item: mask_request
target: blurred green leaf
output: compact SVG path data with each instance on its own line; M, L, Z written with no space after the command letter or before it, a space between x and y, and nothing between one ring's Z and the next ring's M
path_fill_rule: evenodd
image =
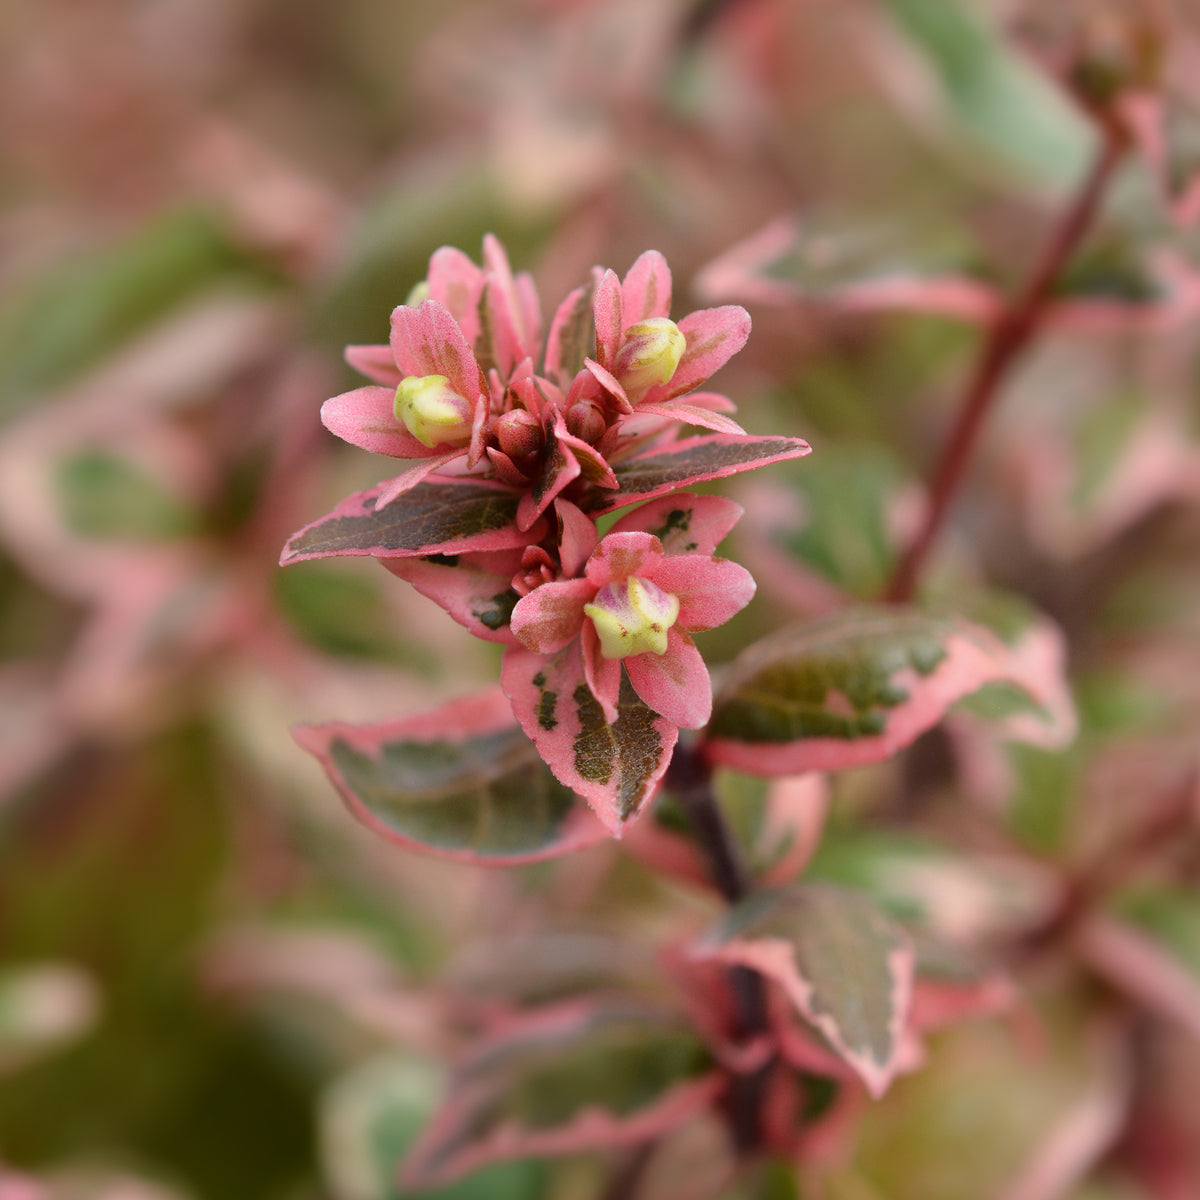
M167 540L196 532L200 521L168 489L146 472L116 455L98 451L81 451L59 460L55 465L55 484L64 522L76 534L97 539L126 538L145 540Z
M0 309L0 420L29 407L45 390L65 383L190 298L220 283L273 283L278 276L237 246L212 216L200 210L184 209L164 214L123 240L73 257L17 287Z
M1094 137L1084 117L1036 66L1013 48L973 5L942 0L884 0L900 31L922 58L937 83L953 121L968 140L1035 184L1061 186L1077 180L1085 169Z

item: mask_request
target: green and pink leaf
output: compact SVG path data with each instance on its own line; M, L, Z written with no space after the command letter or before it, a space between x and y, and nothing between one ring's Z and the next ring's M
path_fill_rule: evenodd
M520 530L515 523L520 494L498 484L478 479L441 477L421 482L406 493L402 503L379 505L379 498L389 486L387 482L346 498L334 510L292 535L284 548L280 565L317 558L348 555L384 558L512 549L540 539L545 529Z
M807 885L784 891L761 891L738 905L694 947L695 957L754 968L780 986L796 1009L823 1037L831 1049L854 1070L874 1097L884 1094L899 1066L913 989L915 957L909 937L866 897L853 891L821 885Z
M700 1039L674 1016L630 1000L586 1000L560 1004L518 1016L477 1044L455 1073L446 1099L416 1143L404 1167L401 1181L408 1188L426 1188L452 1180L489 1163L518 1157L569 1154L639 1145L657 1140L707 1109L719 1095L723 1083Z
M753 645L735 661L717 698L707 737L707 752L713 761L755 774L786 775L812 770L834 770L886 760L940 720L952 704L998 681L1025 694L1036 710L1050 695L1045 684L1045 661L1017 654L989 631L959 618L929 616L913 610L863 607L844 611L812 623L786 628ZM1055 725L1054 713L1042 711L1049 729Z
M588 684L580 641L576 639L555 655L545 656L520 646L508 646L503 657L501 683L518 720L556 777L567 787L586 799L612 834L619 836L624 825L638 814L653 795L668 766L679 733L676 726L646 705L626 679L620 684L616 720L610 722Z
M388 841L403 847L474 864L512 866L567 854L602 839L606 832L584 805L545 768L534 746L513 721L511 709L499 689L457 700L426 713L372 725L335 723L301 726L293 732L298 743L318 759L355 818Z

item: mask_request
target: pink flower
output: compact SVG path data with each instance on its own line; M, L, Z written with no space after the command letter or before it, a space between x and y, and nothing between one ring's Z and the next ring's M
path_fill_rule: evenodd
M755 585L750 573L736 563L703 553L667 553L658 536L629 528L635 521L627 517L624 529L609 533L586 560L581 577L545 583L520 599L513 609L509 627L522 648L543 656L556 656L578 643L581 678L610 723L616 722L623 670L642 702L677 727L698 728L710 719L712 700L708 671L690 635L722 624L743 608L754 595Z

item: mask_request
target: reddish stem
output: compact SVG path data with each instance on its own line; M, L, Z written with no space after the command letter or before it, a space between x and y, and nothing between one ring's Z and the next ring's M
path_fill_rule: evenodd
M958 415L935 472L923 525L899 562L883 597L890 602L905 602L911 598L927 558L965 475L986 418L993 406L1008 371L1035 335L1057 279L1092 222L1112 175L1123 154L1124 144L1114 132L1105 131L1102 144L1089 172L1046 245L1026 283L1000 315L983 344L959 406Z

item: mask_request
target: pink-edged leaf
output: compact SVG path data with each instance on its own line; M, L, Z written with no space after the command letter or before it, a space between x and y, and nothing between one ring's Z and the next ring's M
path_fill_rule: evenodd
M598 533L594 522L575 505L559 497L555 502L555 513L558 524L558 538L560 563L563 577L571 577L577 575L590 555L595 550L598 540Z
M545 374L565 387L583 367L585 359L595 350L595 330L592 309L592 302L595 280L573 290L559 306L549 329L545 357Z
M464 458L467 452L460 449L450 449L434 456L419 460L404 471L388 480L381 486L375 500L376 511L381 511L392 504L403 495L411 491L428 477L439 473L441 469Z
M350 496L329 513L291 536L282 554L281 565L304 560L342 555L386 557L510 549L539 539L541 535L519 531L515 522L519 493L481 480L441 478L420 483L396 502L378 509L377 502L387 483Z
M950 705L992 683L1001 682L1024 693L1036 705L1041 703L1043 680L990 631L957 618L931 616L901 608L862 607L846 610L812 623L786 628L750 647L735 661L717 698L708 733L708 752L714 761L756 774L781 775L854 766L886 760L940 720Z
M630 268L621 284L622 320L625 328L648 319L669 317L672 293L672 280L669 266L661 253L655 250L649 250L642 253Z
M618 486L614 494L606 498L597 512L604 513L634 503L668 494L683 486L727 476L810 454L811 448L803 439L749 435L709 434L681 440L619 462L613 467Z
M610 371L596 361L587 357L584 362L585 369L615 403L620 412L632 413L634 409L623 386Z
M521 551L514 550L485 554L468 554L427 558L391 557L378 560L394 575L409 582L418 592L439 604L455 620L481 639L507 644L514 640L508 624L519 597L510 584L520 564Z
M700 1039L674 1016L628 999L570 1001L521 1015L479 1042L455 1072L445 1101L415 1145L401 1175L405 1187L422 1188L444 1183L492 1162L519 1157L564 1154L642 1144L656 1140L706 1109L723 1086Z
M646 404L659 404L689 392L707 380L744 346L749 336L751 325L749 314L736 304L693 312L679 322L678 329L685 335L686 345L677 368L669 381L651 388L643 399Z
M413 437L394 415L395 390L379 386L365 386L326 400L321 408L321 421L328 430L349 443L373 453L408 459L428 458L435 452Z
M533 745L513 722L511 709L498 688L450 703L430 712L372 725L333 723L298 727L293 733L298 743L317 758L354 815L361 823L395 844L452 859L487 865L517 865L570 853L605 837L605 831L583 804L544 768Z
M912 994L915 957L909 938L870 899L854 891L821 885L807 885L785 890L760 892L741 902L693 948L697 957L750 967L778 983L801 1014L822 1034L831 1048L853 1068L876 1098L886 1090L896 1070Z
M405 376L441 375L447 378L452 389L465 398L473 401L486 387L473 351L459 324L444 306L434 300L427 300L418 307L398 306L391 315L391 346L398 366Z
M745 430L735 421L725 415L680 401L671 401L660 404L642 403L637 406L637 412L641 415L656 415L687 424L711 429L715 431L734 434L745 434Z
M347 345L344 350L345 361L357 371L379 384L394 390L404 378L396 363L390 345L381 343L380 345Z
M666 555L691 554L711 556L743 514L742 506L725 497L683 493L672 493L648 502L617 520L610 529L611 533L644 531L658 538Z
M638 814L652 796L668 766L678 735L678 728L648 707L624 678L619 692L617 720L610 723L587 683L579 641L548 658L516 645L505 649L500 681L520 723L558 779L589 802L610 832L619 837L623 826Z
M580 476L603 487L615 486L615 477L605 461L591 445L569 433L561 413L552 409L545 424L546 452L544 456L542 472L522 499L518 514L518 522L522 529L528 528L545 510L564 488Z
M1001 310L1001 298L993 287L965 272L953 256L919 246L916 241L878 230L835 228L782 216L705 267L697 279L697 291L706 297L775 305L822 304L839 311L853 312L891 309L940 315L974 323L992 322Z

